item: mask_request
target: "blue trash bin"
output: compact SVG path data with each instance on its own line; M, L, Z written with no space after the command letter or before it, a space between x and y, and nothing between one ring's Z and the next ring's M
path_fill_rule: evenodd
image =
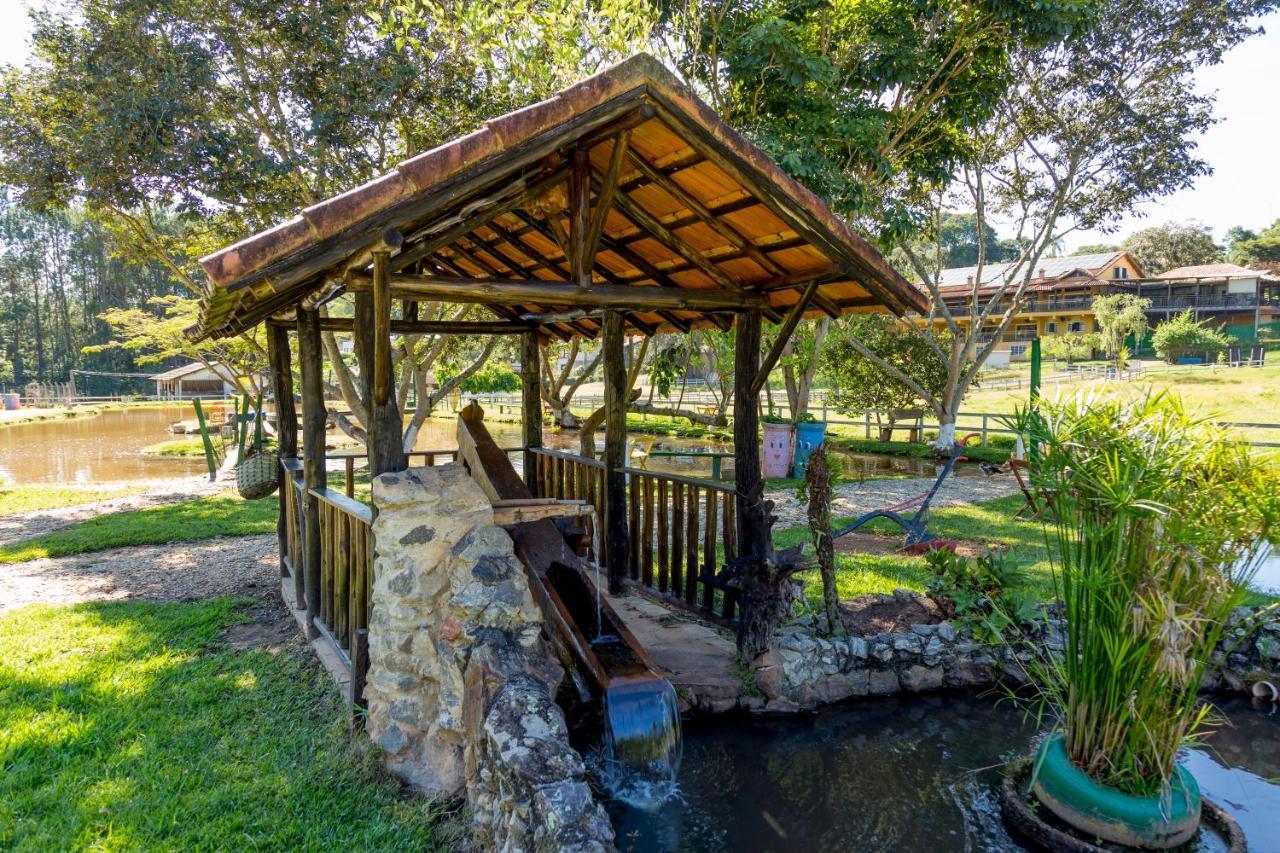
M792 476L796 478L803 478L806 473L810 455L814 449L821 445L824 439L827 423L811 421L797 423L792 472Z

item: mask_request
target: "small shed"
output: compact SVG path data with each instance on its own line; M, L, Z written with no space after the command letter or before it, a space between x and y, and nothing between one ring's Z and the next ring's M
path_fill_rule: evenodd
M223 397L237 392L232 373L226 366L216 362L210 365L199 362L191 362L153 376L157 398L185 399L199 397Z
M710 328L734 331L735 484L731 489L700 481L688 485L687 517L661 511L660 530L689 530L688 542L668 550L689 556L682 601L723 599L722 618L736 619L739 647L758 654L783 607L783 567L774 553L761 470L758 397L800 318L877 311L928 314L928 300L843 220L732 128L654 58L639 54L536 104L490 120L476 131L406 160L374 180L311 206L294 217L200 260L208 282L193 340L228 337L265 324L280 426L282 514L303 519L298 566L282 565L318 634L324 626L322 506L332 506L325 465L324 332L353 333L371 475L402 471L408 464L396 394L392 337L411 334L510 335L520 338L524 477L534 498L558 498L546 473L553 462L561 485L568 465L592 470L571 482L591 487L605 534L602 560L612 595L652 573L631 570L652 551L653 496L669 502L672 489L628 490L640 475L625 468L627 378L623 338ZM601 339L606 404L604 460L567 457L543 447L539 386L541 340ZM422 302L482 305L493 316L485 320L441 321L419 316ZM302 460L290 459L298 450L290 333L296 334L302 405ZM373 510L356 505L346 514L367 528ZM351 297L351 315L326 315L328 306ZM713 521L724 527L724 560L718 559ZM762 346L763 320L778 325L771 346Z

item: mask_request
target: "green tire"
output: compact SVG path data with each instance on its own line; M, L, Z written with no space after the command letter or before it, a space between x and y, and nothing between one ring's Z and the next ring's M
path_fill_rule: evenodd
M1136 796L1099 784L1072 763L1068 754L1064 735L1055 732L1042 744L1037 757L1038 768L1032 788L1037 798L1050 812L1087 837L1096 837L1133 847L1151 849L1169 849L1185 843L1193 837L1199 828L1201 809L1200 791L1194 777L1182 767L1178 767L1171 782L1172 794L1166 815L1158 795Z

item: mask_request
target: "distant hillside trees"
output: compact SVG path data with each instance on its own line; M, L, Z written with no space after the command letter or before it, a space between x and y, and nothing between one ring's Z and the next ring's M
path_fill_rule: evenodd
M1194 222L1171 222L1139 230L1124 241L1121 248L1132 252L1146 275L1156 275L1174 268L1214 263L1223 260L1223 249L1214 240L1209 226Z

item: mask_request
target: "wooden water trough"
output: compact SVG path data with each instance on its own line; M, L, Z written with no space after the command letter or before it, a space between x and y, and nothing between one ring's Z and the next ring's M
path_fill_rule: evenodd
M560 640L580 673L590 682L596 695L606 695L612 685L648 680L665 681L639 642L598 590L596 569L579 556L580 538L589 531L576 525L586 518L595 530L599 524L593 507L585 501L536 498L512 465L507 453L498 447L483 422L483 410L474 402L460 412L457 422L458 458L494 504L495 522L507 528L549 629Z

